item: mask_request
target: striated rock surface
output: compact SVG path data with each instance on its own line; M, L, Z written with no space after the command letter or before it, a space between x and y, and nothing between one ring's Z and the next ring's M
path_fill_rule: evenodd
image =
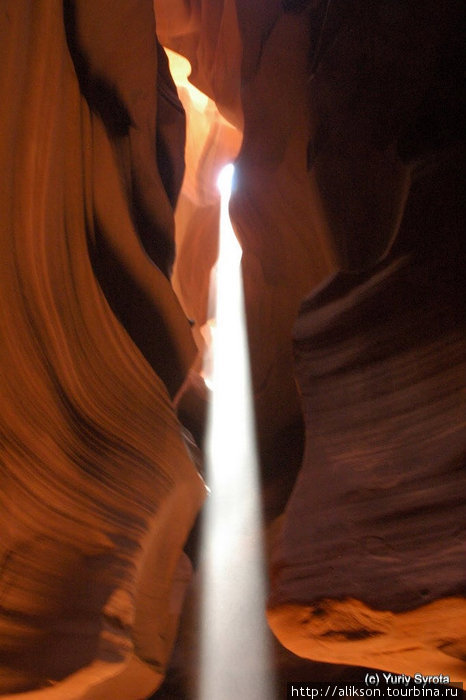
M286 496L286 479L292 479L299 450L285 449L299 442L300 404L295 390L290 335L300 303L332 270L343 269L302 305L296 328L296 369L307 426L304 465L285 513L283 531L275 554L269 617L280 641L300 655L324 661L364 664L396 671L462 674L464 595L464 478L464 318L462 301L461 188L461 103L458 68L460 4L455 2L446 8L434 3L314 3L297 0L253 4L239 1L231 3L183 3L184 21L172 42L194 64L192 77L243 129L244 136L237 162L238 184L230 210L242 245L253 379L263 463L275 466L276 482L266 482L266 499L273 498L275 514L281 497L271 494L278 483ZM226 52L225 25L235 4L234 36L240 36L241 68L239 81L233 52ZM241 89L241 116L230 90Z
M366 665L401 672L447 673L458 680L464 667L464 326L461 162L457 57L459 4L339 2L216 0L34 0L4 0L0 12L0 295L0 415L1 465L0 692L33 698L141 698L151 693L164 674L191 565L180 551L205 493L171 404L197 354L185 313L192 317L198 344L208 316L208 282L216 251L217 204L214 186L216 168L237 155L238 180L230 211L241 243L257 420L265 477L265 507L270 520L282 510L301 458L301 415L307 420L304 465L283 518L274 557L269 620L279 640L298 655L327 662ZM163 42L191 60L193 82L214 101L195 104L197 138L187 137L187 186L178 206L176 263L173 213L183 173L184 118L155 30ZM191 371L190 390L180 403L200 436L206 389ZM296 390L291 331L301 305L295 333ZM171 270L183 310L170 285ZM335 276L308 296L330 273Z
M316 212L313 206L307 170L306 155L310 115L306 89L309 38L306 24L300 16L279 12L272 21L264 12L261 42L249 28L254 25L255 10L241 2L238 13L246 46L243 56L242 102L244 114L244 137L237 162L238 186L231 205L232 216L243 250L243 269L252 373L258 428L262 449L281 449L277 446L301 415L294 377L291 340L292 328L302 298L335 268L335 260L328 236L315 228Z
M170 68L186 113L187 133L185 152L186 169L182 188L175 213L177 253L172 280L173 285L188 316L194 324L193 329L199 347L204 348L202 336L203 327L214 314L209 294L211 274L218 255L219 219L219 194L217 184L218 175L222 167L235 159L240 146L242 134L220 114L214 102L188 81L190 66L188 61L179 55L169 51Z
M284 526L276 548L269 618L272 627L284 645L301 655L318 660L369 665L401 673L448 674L453 680L463 680L466 670L465 490L466 328L463 282L464 243L459 222L465 219L461 191L463 150L448 151L431 159L429 165L415 172L399 240L392 256L369 273L340 273L303 302L295 328L295 353L306 423L306 446L303 466L286 510ZM416 252L406 253L416 239ZM422 234L414 235L422 220Z
M242 43L239 32L236 0L163 0L154 0L158 37L163 45L187 58L191 65L190 82L215 102L220 111L226 119L239 128L242 123L242 114L240 98Z
M257 422L264 472L269 476L282 470L281 460L287 462L291 479L302 456L294 443L300 443L301 412L294 378L291 337L293 324L302 298L335 268L336 262L328 234L323 226L316 228L317 213L307 172L306 155L311 117L307 92L308 58L311 47L307 23L300 15L285 13L281 2L249 2L245 0L166 2L155 0L162 42L187 57L192 65L191 81L214 100L221 114L242 131L243 139L236 162L237 186L231 204L231 217L243 250L243 272ZM191 279L202 281L197 291L190 285L189 309L196 319L200 317L196 302L197 294L205 295L205 277L193 276L194 260L199 270L212 259L208 243L214 209L197 209L189 221L186 237L179 250L177 272L188 272L180 282L185 290ZM207 244L204 261L188 242L196 240ZM221 166L221 158L209 162ZM284 504L276 502L275 513Z
M183 113L168 73L165 57L156 42L152 3L127 1L112 3L13 0L2 3L0 14L0 100L1 104L0 265L0 404L1 476L0 495L0 694L33 691L27 698L142 698L160 684L175 633L182 591L190 569L181 549L205 493L170 401L196 354L189 326L167 278L174 258L173 209L182 175Z
M309 94L312 120L308 153L309 174L318 214L317 229L322 224L332 237L340 263L347 271L336 274L302 303L294 331L296 368L306 423L306 444L303 465L285 512L283 528L275 549L269 621L281 641L297 654L321 661L361 664L403 673L447 674L454 680L464 679L466 671L465 502L466 325L464 301L464 140L459 128L462 98L458 25L462 12L457 2L441 9L435 3L392 6L362 2L344 8L337 2L328 4L326 12L311 11L317 39L310 61ZM304 18L304 3L289 3Z
M404 258L383 266L376 274L365 280L338 275L325 291L304 303L296 327L297 360L307 424L307 437L304 465L289 503L275 563L275 576L269 617L281 640L295 652L319 660L372 665L404 673L450 671L456 680L462 664L454 659L464 657L465 587L465 478L464 467L466 386L464 309L458 310L458 288L442 279L438 269L427 269Z

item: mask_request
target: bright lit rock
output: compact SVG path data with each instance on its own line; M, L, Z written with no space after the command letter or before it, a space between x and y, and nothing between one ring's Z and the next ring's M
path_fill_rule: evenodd
M0 490L3 566L0 630L2 692L36 688L37 697L139 700L150 693L164 674L191 565L180 552L204 494L171 403L189 371L189 382L178 395L180 410L201 437L206 395L198 352L210 327L209 282L217 251L218 204L214 186L219 166L236 158L237 187L230 211L242 249L251 364L267 517L282 513L300 465L303 416L306 421L306 455L286 512L277 520L269 622L283 644L305 658L405 671L457 672L466 657L460 623L464 610L462 478L464 463L464 355L462 133L458 66L460 3L363 3L250 0L4 0L0 14L0 231L1 435L3 452ZM167 58L155 39L156 29L162 43L190 60L196 93L172 61L188 121L185 189L180 199L186 118L168 72Z
M139 699L154 690L162 679L176 630L181 588L188 578L181 548L204 496L204 488L193 464L170 400L195 356L189 327L166 276L174 256L172 211L182 171L183 115L162 59L158 62L151 3L120 2L117 14L112 3L65 3L65 18L59 0L3 2L0 18L0 90L3 109L0 133L1 287L0 331L1 337L0 431L2 436L1 529L0 693L37 690L31 697ZM153 86L165 83L164 98L157 99ZM156 165L163 151L164 179ZM142 244L160 267L151 262Z

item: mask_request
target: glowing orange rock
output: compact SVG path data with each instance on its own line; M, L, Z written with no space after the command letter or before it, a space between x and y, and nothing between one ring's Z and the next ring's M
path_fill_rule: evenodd
M150 693L161 680L176 628L181 589L188 573L181 549L205 493L193 463L170 399L182 381L195 353L189 326L166 275L173 260L173 206L182 172L183 115L156 43L151 3L120 2L118 15L112 3L65 2L65 17L60 0L14 0L3 4L0 22L0 93L3 107L0 133L1 183L0 344L1 521L0 693L37 690L31 697L84 698L139 698Z

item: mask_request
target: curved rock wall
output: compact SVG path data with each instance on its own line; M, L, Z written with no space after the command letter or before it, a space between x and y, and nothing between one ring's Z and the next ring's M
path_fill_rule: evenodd
M369 275L339 275L321 292L303 303L295 329L296 359L306 418L306 449L302 468L286 510L284 525L275 554L269 618L280 639L294 652L317 660L370 665L399 673L445 674L458 681L464 679L464 626L466 619L464 560L465 533L464 412L466 407L464 310L458 306L460 276L448 274L441 264L431 264L413 257L396 258Z
M239 128L244 138L237 159L238 184L230 209L242 247L252 369L268 516L282 511L301 459L302 414L306 421L306 448L302 469L283 518L275 553L269 619L280 641L299 655L333 662L370 665L395 671L460 674L465 655L460 619L464 615L460 487L464 452L464 308L461 304L462 206L458 60L460 3L392 3L223 0L118 0L74 0L5 0L0 11L1 179L1 331L2 561L0 612L0 693L34 690L38 698L140 698L155 689L164 671L190 566L180 550L205 493L171 404L197 354L191 331L169 281L175 257L173 214L183 173L184 115L156 37L191 60L193 82L215 102L223 117L206 120L203 146L188 143L187 155L199 161L177 214L180 231L175 285L197 332L207 319L207 281L215 256L216 205L210 188L217 162L237 154Z
M295 474L301 456L299 434L301 430L301 410L294 377L291 334L301 299L337 267L329 235L323 226L317 227L316 210L307 171L306 152L309 135L310 109L306 90L309 44L308 26L301 16L284 12L280 2L225 1L221 3L210 0L166 3L155 0L156 13L161 17L160 29L162 42L188 58L192 66L191 81L213 99L223 115L242 130L243 137L240 151L236 161L237 187L231 202L232 221L243 249L243 272L255 406L263 469L269 481L283 478L282 460L288 461L290 478ZM287 491L277 484L278 502L272 509L276 513L283 504L281 496ZM202 230L202 212L197 211L197 229ZM182 269L185 252L181 247L178 268Z
M347 272L340 272L303 301L294 330L295 362L306 421L306 446L302 469L286 508L283 529L275 550L269 620L280 641L300 656L339 663L357 663L404 673L445 674L458 681L465 678L465 485L464 478L465 444L464 419L466 404L465 366L466 332L463 285L464 243L464 143L458 125L461 97L457 24L462 13L455 2L445 9L408 4L390 8L362 2L340 15L341 4L333 3L321 26L322 54L311 75L309 90L314 120L310 170L326 221Z
M296 467L300 452L283 446L300 440L292 429L303 409L306 421L306 449L302 469L284 516L284 528L275 553L269 619L279 638L297 654L328 661L365 664L411 673L417 671L463 673L464 643L458 621L464 614L462 499L464 384L464 315L461 309L461 222L465 221L461 195L461 122L459 2L442 7L435 3L305 2L235 3L236 53L226 51L225 25L234 3L180 2L186 13L177 33L166 39L193 62L192 78L243 127L243 141L237 162L238 186L230 209L242 245L252 367L262 457L286 495L286 480ZM290 333L302 300L318 288L302 305L295 328L295 364L301 399L295 389ZM336 268L347 270L323 282ZM240 111L232 93L241 93ZM275 496L275 513L283 501Z
M182 170L183 114L156 41L152 5L146 2L120 2L117 14L112 3L13 0L2 4L0 13L1 185L0 431L2 447L1 478L0 693L36 690L37 697L98 698L141 698L160 684L176 627L180 588L187 575L181 548L205 493L170 401L195 355L190 330L166 275L173 260L173 213Z

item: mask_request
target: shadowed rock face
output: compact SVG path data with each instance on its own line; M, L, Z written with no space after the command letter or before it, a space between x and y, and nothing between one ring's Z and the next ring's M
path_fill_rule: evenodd
M306 446L302 469L286 509L283 529L275 550L269 616L272 628L287 647L305 657L342 663L360 663L405 673L446 673L458 681L465 675L465 482L464 478L466 386L466 336L463 280L464 150L455 119L460 93L454 67L456 6L435 26L435 13L429 16L411 7L392 17L373 16L362 2L376 60L357 74L344 73L342 58L357 51L348 26L335 31L331 50L323 59L310 86L316 112L320 113L315 139L318 143L311 173L344 265L354 272L340 272L303 301L294 329L295 363L306 423ZM399 72L387 82L387 95L376 82L397 64ZM385 48L380 47L381 20L389 21L384 34ZM326 127L326 136L319 142L318 131Z
M230 209L242 247L251 357L268 517L282 511L301 459L301 421L306 420L306 445L302 469L282 519L276 522L269 621L279 640L298 655L327 662L374 666L397 672L449 673L456 680L464 670L464 498L464 338L462 206L457 26L460 14L458 3L346 3L154 0L160 40L190 58L193 80L244 135L237 160L238 186ZM36 690L35 697L141 700L159 684L166 666L191 565L180 551L205 494L171 403L197 354L189 327L169 280L175 259L173 214L183 171L184 116L157 38L152 3L145 0L4 0L0 13L1 178L0 335L1 542L0 615L0 693ZM215 256L216 205L208 189L190 199L183 195L176 219L181 229L175 281L185 309L200 327L206 320L207 279ZM238 137L226 123L215 119L196 171L212 179L217 163L237 152ZM190 411L199 412L201 391L195 391Z
M183 115L156 41L151 3L119 2L119 13L108 3L14 0L3 3L0 13L0 91L3 110L0 133L1 181L0 436L2 448L1 464L0 693L37 690L38 697L77 698L141 698L159 685L176 628L181 589L190 575L180 551L205 493L169 398L179 386L195 354L189 327L166 276L174 254L172 209L182 176ZM163 168L157 168L157 157L163 157Z
M285 513L285 521L275 556L269 618L280 639L296 653L320 660L371 665L410 674L424 672L448 673L456 680L462 679L463 633L466 618L464 566L465 476L464 472L465 348L464 308L459 308L459 277L451 277L439 254L436 264L405 256L386 263L368 277L340 274L323 291L303 303L295 330L296 359L307 425L304 463Z
M298 467L301 455L300 449L287 446L287 435L296 435L302 431L302 418L293 370L291 334L301 299L336 267L328 232L322 226L317 230L306 161L310 114L306 87L309 46L308 26L301 16L285 14L279 2L220 2L214 1L167 3L157 0L154 4L163 43L186 56L193 66L191 81L215 100L219 111L244 132L241 149L236 160L237 186L230 207L235 229L243 249L243 269L256 414L264 475L272 479L283 470L281 459L288 462L287 470L291 480ZM177 263L177 270L186 269L185 254L193 258L185 239ZM192 219L192 237L201 229L201 213ZM202 318L191 299L189 304L197 319ZM285 495L288 490L277 484L271 488ZM210 214L204 225L204 230L209 228ZM274 507L277 514L284 501ZM210 262L207 254L203 264Z
M244 252L243 259L258 426L264 457L270 445L282 443L285 429L301 411L293 383L290 331L303 298L295 328L295 367L306 424L306 448L303 466L287 508L274 559L269 619L280 640L298 654L320 660L365 664L408 672L450 669L453 676L463 673L460 660L464 655L459 620L464 614L464 481L464 330L461 226L464 219L461 190L463 150L460 146L459 3L443 8L434 3L268 3L234 3L241 46L241 120L236 114L230 91L237 79L234 65L228 67L229 82L217 79L214 47L224 57L223 20L233 3L218 4L211 14L207 1L189 4L191 23L172 40L194 63L193 78L241 123L244 135L238 162L238 187L230 209ZM311 294L329 272L344 268Z

